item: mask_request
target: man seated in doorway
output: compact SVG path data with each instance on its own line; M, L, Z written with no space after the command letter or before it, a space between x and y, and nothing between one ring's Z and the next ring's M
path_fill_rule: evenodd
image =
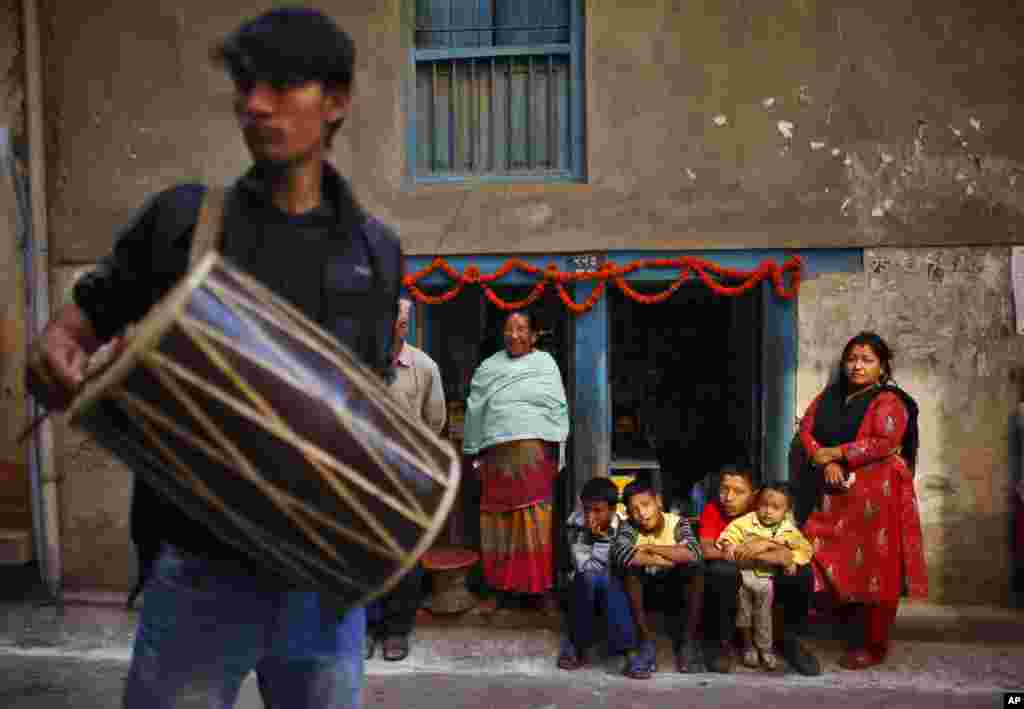
M621 524L612 542L611 553L614 571L622 576L629 599L640 647L629 654L625 674L634 679L648 679L656 669L656 653L655 632L647 618L646 610L659 605L665 616L676 659L676 669L680 672L703 672L705 668L702 654L696 642L695 631L699 619L702 582L702 555L701 548L686 519L677 514L664 512L661 498L656 492L649 476L643 475L627 485L622 495L629 518Z
M445 423L446 410L440 372L436 363L424 352L406 342L408 334L412 303L403 297L399 302L399 313L396 321L393 348L396 377L389 387L391 392L412 415L421 419L436 433L440 433ZM414 626L416 613L419 607L422 581L422 570L418 562L390 593L367 606L367 630L365 638L365 657L371 659L380 640L382 644L381 655L387 661L401 661L409 654L409 637Z
M619 654L635 646L634 627L629 602L620 577L609 572L609 557L612 540L621 522L616 510L619 499L618 487L607 477L595 477L586 482L580 494L580 507L567 519L566 528L572 564L568 613L567 636L563 641L557 664L562 669L575 670L588 663L587 653L594 643L599 615L603 611L607 632L609 655Z
M717 497L706 504L699 520L699 536L705 563L704 604L704 638L706 659L712 672L730 673L736 663L732 641L735 636L740 564L755 561L787 565L792 562L792 551L769 540L751 540L727 553L715 543L729 523L752 511L756 501L755 473L753 467L746 461L725 465L721 470ZM776 599L783 605L785 625L783 640L783 656L796 671L805 675L819 675L821 670L818 660L803 648L797 636L805 627L810 604L813 581L809 566L803 566L792 576L780 576L776 588Z

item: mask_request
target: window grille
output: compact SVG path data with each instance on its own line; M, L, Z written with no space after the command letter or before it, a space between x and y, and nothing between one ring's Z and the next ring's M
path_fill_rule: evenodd
M413 124L414 175L418 179L464 179L480 176L543 178L577 178L581 176L582 131L581 18L573 13L578 0L417 0L414 57L416 79Z

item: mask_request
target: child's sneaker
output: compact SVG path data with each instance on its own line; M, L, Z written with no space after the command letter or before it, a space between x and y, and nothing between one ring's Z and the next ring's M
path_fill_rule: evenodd
M656 646L654 641L647 641L642 643L639 649L629 654L627 661L625 672L625 676L635 679L649 679L656 670Z
M760 651L761 663L765 670L772 671L776 670L778 666L778 659L772 650L763 650L765 651Z

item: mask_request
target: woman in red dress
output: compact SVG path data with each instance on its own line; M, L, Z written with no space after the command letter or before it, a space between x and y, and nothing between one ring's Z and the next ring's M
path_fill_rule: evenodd
M815 508L804 525L804 533L814 546L815 591L828 592L847 618L863 630L863 638L854 641L839 663L846 669L861 669L882 663L889 649L889 630L895 618L900 596L927 598L927 576L922 546L922 533L912 479L918 446L917 405L911 397L891 383L891 350L878 334L863 331L848 342L841 357L839 378L812 402L800 424L799 438L810 464L801 474L801 485L815 491Z

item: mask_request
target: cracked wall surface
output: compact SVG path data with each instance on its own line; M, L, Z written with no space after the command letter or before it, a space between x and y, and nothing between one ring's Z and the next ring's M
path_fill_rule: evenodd
M932 596L936 600L966 603L1007 603L1010 597L1011 553L1009 535L1012 485L1020 476L1015 416L1024 386L1024 339L1015 333L1010 281L1010 249L1002 247L936 249L867 249L863 273L824 275L804 282L799 298L799 340L798 409L801 413L834 373L842 347L850 336L865 328L879 332L895 351L894 380L916 398L920 408L921 447L914 485L919 499Z
M20 25L20 3L16 0L0 0L0 126L5 142L0 160L0 272L5 275L0 283L0 409L5 413L0 419L0 465L4 472L0 477L0 528L27 529L31 527L25 447L14 442L25 421L26 411L25 394L22 382L25 357L25 277L19 238L19 210L16 189L17 175L25 170L24 162L14 157L24 140L24 71Z
M1009 2L988 2L978 9L953 0L892 0L886 3L802 0L653 0L640 6L603 0L586 1L586 183L411 186L405 163L409 34L401 25L409 3L324 0L322 6L351 32L359 48L354 107L337 139L333 157L371 210L398 225L408 254L520 253L763 248L866 247L868 271L808 279L800 296L800 402L803 407L824 381L825 369L849 334L873 326L895 342L900 376L922 404L924 443L919 481L935 598L1004 600L1008 563L1006 487L1013 465L1009 418L1020 396L1019 354L1008 303L1008 245L1021 240L1024 143L1020 135L1023 8ZM109 249L114 233L152 192L184 180L229 181L248 163L231 114L231 86L206 59L211 43L264 6L240 0L135 3L111 0L100 9L77 0L45 0L43 17L51 238L59 293L77 265L93 263ZM75 584L128 587L132 565L127 539L128 473L61 430L68 574Z
M66 417L60 416L53 423L58 472L60 479L59 510L61 525L64 585L70 589L87 589L128 590L134 581L137 563L129 532L129 516L133 474L121 461L113 457L88 434L67 424ZM65 302L76 279L90 267L61 267L54 272L52 297L55 306Z
M359 48L354 106L336 144L335 158L370 207L400 227L409 254L519 251L977 244L1010 243L1021 235L1024 145L1019 128L1024 87L1018 82L1024 47L1018 40L1024 7L998 0L973 9L953 0L901 0L867 4L830 0L696 1L654 0L639 7L603 0L585 2L586 184L409 185L405 160L410 40L402 16L412 5L401 0L367 4L329 0L321 5L351 32ZM260 8L245 2L136 3L112 0L103 13L75 0L47 0L49 69L47 75L53 158L51 206L56 253L62 262L92 263L110 246L113 232L153 190L189 179L228 181L247 161L230 111L231 86L206 59L210 44Z

